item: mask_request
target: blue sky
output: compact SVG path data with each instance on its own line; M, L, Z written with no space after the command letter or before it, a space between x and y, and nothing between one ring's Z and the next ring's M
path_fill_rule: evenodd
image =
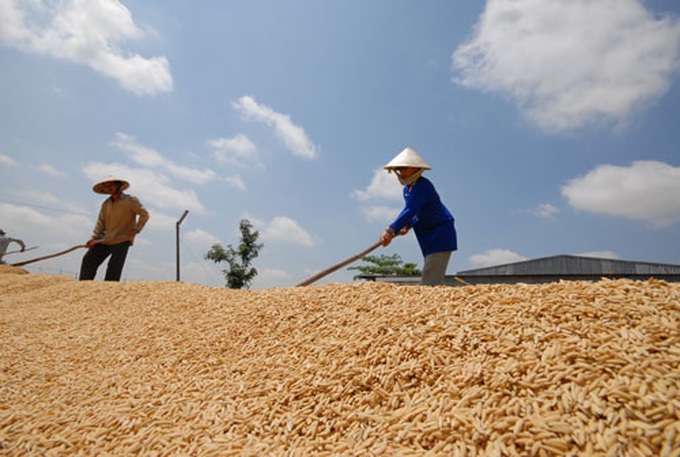
M61 0L0 0L0 228L39 249L5 258L9 263L50 254L84 243L89 238L103 197L90 191L93 183L111 174L131 181L129 193L141 199L152 216L128 257L122 280L175 280L175 224L185 209L190 211L180 228L181 276L185 282L223 286L222 268L202 259L213 243L238 244L240 219L250 219L264 243L253 288L288 287L370 246L402 207L399 184L380 167L409 145L433 167L428 175L456 219L460 249L453 255L448 273L561 253L678 264L680 257L680 2L627 0L415 1L393 0L293 1ZM83 250L27 266L35 273L77 275ZM405 262L423 263L413 233L374 254L399 254ZM319 283L351 281L354 272L341 269Z

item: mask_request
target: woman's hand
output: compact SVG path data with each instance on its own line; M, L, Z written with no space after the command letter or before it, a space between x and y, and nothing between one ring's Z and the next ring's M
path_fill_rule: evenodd
M380 237L380 241L383 247L385 247L389 245L392 240L396 235L396 232L390 227L389 226L386 230L381 233Z

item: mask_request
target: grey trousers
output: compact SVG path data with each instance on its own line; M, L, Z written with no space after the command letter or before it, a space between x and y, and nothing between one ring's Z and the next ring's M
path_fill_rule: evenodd
M424 259L424 263L421 280L421 285L427 285L431 286L444 284L446 272L452 252L450 251L445 251L443 252L438 252L427 255Z

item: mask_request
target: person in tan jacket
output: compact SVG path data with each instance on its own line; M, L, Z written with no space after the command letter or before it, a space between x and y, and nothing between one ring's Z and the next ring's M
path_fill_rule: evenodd
M93 192L110 195L102 204L99 214L91 239L87 241L86 246L88 250L82 260L79 280L93 280L100 265L110 256L107 266L105 277L105 281L120 281L128 250L132 245L137 234L143 229L149 218L149 214L143 205L136 197L123 193L130 186L129 182L118 178L109 177L93 185Z

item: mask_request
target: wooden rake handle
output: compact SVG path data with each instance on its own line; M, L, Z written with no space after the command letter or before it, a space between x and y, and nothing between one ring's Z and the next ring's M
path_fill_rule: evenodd
M17 253L21 253L36 249L39 247L37 246L33 246L27 248L22 251L23 250L14 250L6 252L5 255L15 254Z
M366 249L355 255L318 273L315 275L296 285L296 287L305 286L311 284L324 277L349 264L365 256L383 244L379 241L374 244Z
M78 249L88 247L84 244L82 245L78 245L57 253L28 260L16 263L11 264L11 266L18 266L16 267L27 265L36 262L60 256L71 252ZM110 244L114 244L123 242L131 239L127 237L120 237L115 239L107 240Z
M36 262L56 257L66 254L73 251L77 249L84 248L87 246L85 245L78 245L70 248L66 250L53 254L32 259L24 261L11 264L11 266L15 266L17 267L27 265Z

